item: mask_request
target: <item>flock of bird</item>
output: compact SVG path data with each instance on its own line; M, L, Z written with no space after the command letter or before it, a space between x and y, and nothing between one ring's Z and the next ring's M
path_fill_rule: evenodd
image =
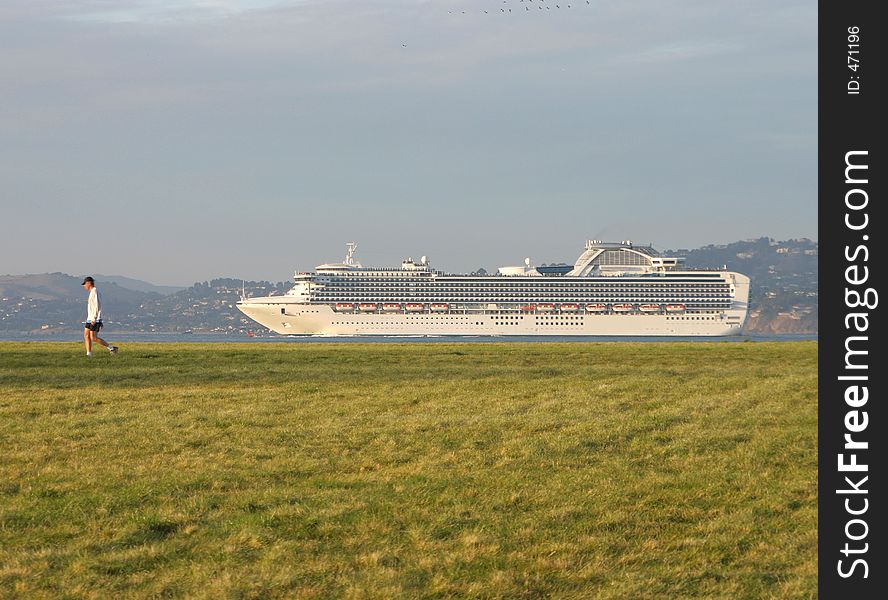
M540 10L563 9L571 9L573 6L569 0L518 0L517 4L523 4L526 11L531 11L534 7ZM496 13L495 10L480 9L478 10L449 10L448 14L465 14L473 12L482 12L485 14ZM513 12L512 8L508 6L511 3L507 0L503 0L503 4L508 5L505 7L500 7L499 11L505 14ZM590 0L585 0L585 5L590 5ZM520 6L515 9L520 11Z
M514 12L510 5L521 4L527 13L535 8L540 11L553 9L557 10L574 8L576 6L591 6L590 0L585 0L585 5L582 0L502 0L503 7L499 7L499 13L504 14L508 14ZM486 14L497 14L496 9L476 9L472 10L460 9L450 9L447 14L477 14L481 13ZM514 10L520 12L521 5ZM408 44L402 43L402 47L406 48Z

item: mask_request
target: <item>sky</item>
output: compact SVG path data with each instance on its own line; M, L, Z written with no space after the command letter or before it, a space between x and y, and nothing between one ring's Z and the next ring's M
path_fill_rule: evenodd
M341 260L347 240L359 242L358 257L366 265L396 265L404 258L428 255L432 266L455 273L519 263L573 262L587 238L652 244L659 249L689 248L762 236L816 239L816 2L745 0L302 0L3 0L0 14L0 274L52 272L121 274L161 284L185 285L219 276L280 281L320 263Z

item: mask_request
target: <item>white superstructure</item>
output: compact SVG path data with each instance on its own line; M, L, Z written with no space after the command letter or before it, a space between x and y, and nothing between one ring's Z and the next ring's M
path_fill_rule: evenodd
M574 265L532 266L529 258L521 266L500 268L497 274L449 275L431 268L426 257L405 260L399 268L368 268L355 261L356 243L349 243L344 262L319 265L313 273L296 273L294 287L284 295L243 299L236 305L247 316L276 333L287 335L563 335L622 336L722 336L739 334L746 319L750 278L738 273L719 270L681 270L682 259L663 257L650 247L633 245L631 240L613 244L590 239Z

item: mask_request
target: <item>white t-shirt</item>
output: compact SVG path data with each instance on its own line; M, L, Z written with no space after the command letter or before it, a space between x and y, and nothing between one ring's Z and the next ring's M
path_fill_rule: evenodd
M96 287L92 287L89 293L88 301L87 321L96 321L101 320L101 299L98 291Z

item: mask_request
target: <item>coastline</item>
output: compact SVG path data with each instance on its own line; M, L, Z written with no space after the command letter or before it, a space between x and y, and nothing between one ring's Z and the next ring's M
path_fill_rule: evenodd
M724 343L815 341L819 338L816 334L745 334L737 336L715 337L653 337L631 336L437 336L433 335L413 336L283 336L270 333L262 333L253 335L217 333L133 332L106 330L101 335L121 343L147 342L156 343L295 343L445 343L520 343L571 342L575 343L592 342L643 342L648 343L667 342ZM73 331L47 333L24 333L0 332L0 342L76 342L81 340L81 332Z

